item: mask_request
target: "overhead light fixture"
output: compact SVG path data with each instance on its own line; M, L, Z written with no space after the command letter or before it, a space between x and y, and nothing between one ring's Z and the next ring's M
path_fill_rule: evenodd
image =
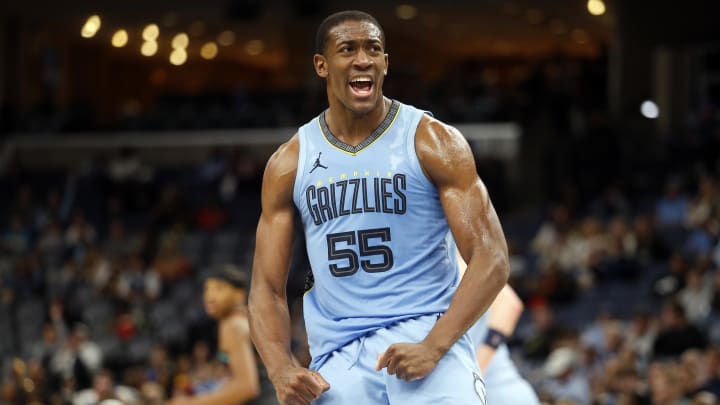
M152 56L156 54L158 50L158 44L157 42L153 40L149 40L144 42L141 47L141 54L148 57Z
M218 52L218 47L216 43L212 42L207 42L202 46L200 51L201 57L207 60L211 60L215 58L217 56Z
M183 64L187 61L187 53L184 48L175 48L171 53L169 59L170 63L176 66L179 66Z
M603 15L606 11L606 6L603 0L588 0L587 4L587 8L590 14L594 16L599 16Z
M641 113L645 118L652 119L657 119L659 116L659 109L656 103L650 100L645 100L641 105L640 109Z
M176 49L181 48L187 48L189 44L189 38L187 34L185 33L177 33L173 38L171 44L172 48Z
M159 36L159 28L157 24L151 23L144 28L142 34L142 38L146 41L156 41Z
M102 25L101 18L97 15L91 15L86 21L81 30L81 36L84 38L92 38L98 32Z
M119 48L123 47L127 44L128 40L128 34L126 30L124 29L118 29L113 35L111 40L112 46Z

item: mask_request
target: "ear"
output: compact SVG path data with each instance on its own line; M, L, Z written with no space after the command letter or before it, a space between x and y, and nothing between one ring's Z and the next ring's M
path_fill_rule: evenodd
M387 76L389 63L389 56L386 52L384 55L385 64L384 75Z
M327 60L323 55L319 54L315 54L313 57L313 62L316 73L319 77L323 78L327 78L328 74Z

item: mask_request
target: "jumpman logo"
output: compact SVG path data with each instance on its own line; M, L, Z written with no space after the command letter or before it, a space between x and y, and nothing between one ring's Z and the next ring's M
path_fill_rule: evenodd
M327 169L328 167L320 163L320 157L322 153L323 152L319 152L318 155L318 156L315 161L312 168L309 173L311 173L316 169L320 167L320 168Z

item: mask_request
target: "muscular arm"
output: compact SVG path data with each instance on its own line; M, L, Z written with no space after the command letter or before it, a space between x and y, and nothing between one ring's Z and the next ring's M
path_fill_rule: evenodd
M251 337L268 371L269 376L275 387L278 398L283 405L308 405L330 387L318 373L301 367L291 354L291 325L286 293L293 230L294 206L292 197L297 164L299 146L297 135L287 143L280 147L268 162L263 180L262 193L262 211L256 234L256 244L251 285L249 297L249 308Z
M271 377L276 371L293 363L290 347L290 319L286 294L286 289L292 240L294 211L292 196L295 175L297 168L298 146L297 136L280 147L270 159L265 170L262 188L262 212L257 229L255 251L251 285L249 296L249 314L251 334L254 343Z
M245 403L257 397L260 393L260 387L257 366L252 349L248 328L240 322L234 320L220 329L220 347L228 354L232 377L220 389L208 394L196 397L189 401L188 405L236 405Z
M506 241L498 218L485 187L477 175L474 159L468 143L457 130L426 116L421 120L416 138L416 149L423 169L439 191L441 202L460 253L467 264L467 270L447 311L437 322L424 341L441 356L447 351L488 308L507 281L509 270L509 264Z

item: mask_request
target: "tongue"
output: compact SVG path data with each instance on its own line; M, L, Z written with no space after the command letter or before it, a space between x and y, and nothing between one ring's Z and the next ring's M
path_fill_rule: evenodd
M355 90L360 91L369 91L371 88L372 84L369 82L354 82L356 83L351 83L351 85Z

